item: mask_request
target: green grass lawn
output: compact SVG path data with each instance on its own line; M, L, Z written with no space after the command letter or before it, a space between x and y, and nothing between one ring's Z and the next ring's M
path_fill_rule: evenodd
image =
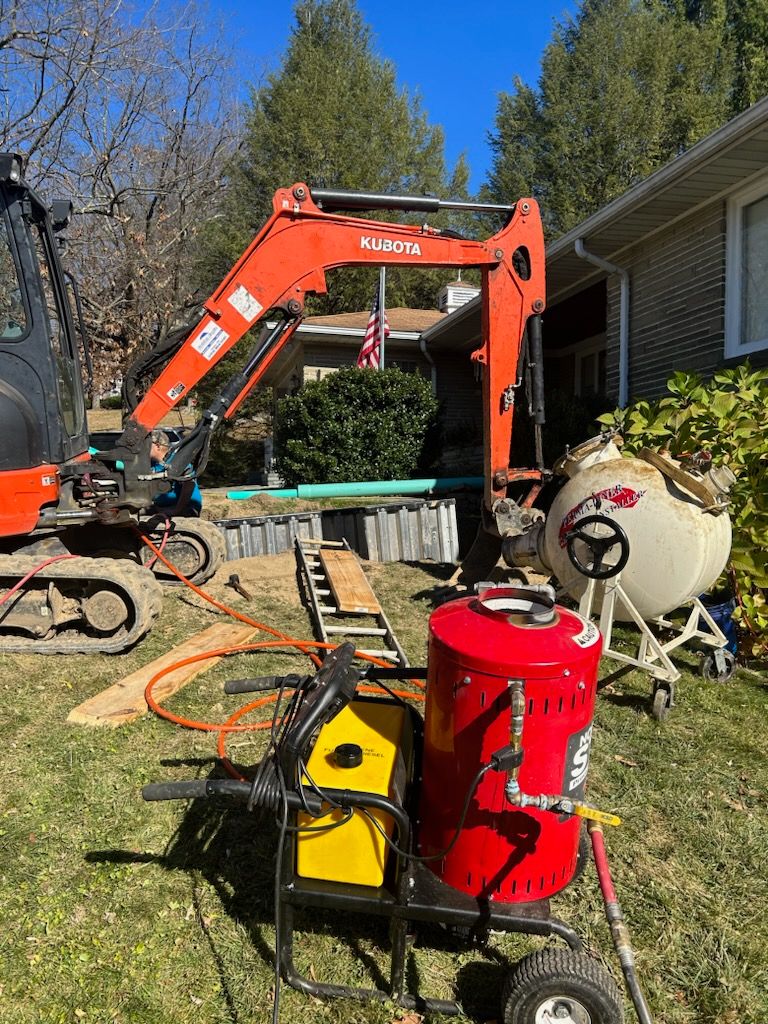
M185 731L149 717L115 731L66 725L70 708L219 618L193 598L168 592L161 621L144 644L120 658L0 656L0 717L3 752L0 763L0 1023L89 1022L96 1024L265 1024L271 1019L273 823L248 817L240 808L196 804L143 804L138 791L147 781L208 775L213 766L214 736ZM648 715L649 678L632 672L598 701L589 792L596 805L619 813L625 824L606 835L615 881L637 950L639 971L658 1024L757 1024L768 1019L768 742L768 684L756 674L740 674L724 687L705 682L696 672L696 657L682 653L686 671L679 685L678 706L662 726ZM437 931L421 933L410 968L427 994L462 998L468 1021L495 1021L503 957L517 958L536 945L532 940L498 936L487 951L465 949ZM367 920L337 916L304 918L297 940L298 967L319 979L370 985L369 968L387 964L387 932ZM439 581L428 567L371 566L373 584L413 663L423 663L430 603L425 593ZM219 722L243 700L224 696L220 685L227 677L306 669L305 659L273 653L228 660L198 679L171 700L174 710ZM619 980L593 868L585 876L553 901L553 912L574 924ZM402 1018L394 1007L348 1003L324 1004L284 988L281 1019L286 1022L338 1021L380 1024ZM310 636L308 617L295 601L262 587L247 611L289 633ZM246 765L257 759L265 738L257 734L231 739L232 756Z

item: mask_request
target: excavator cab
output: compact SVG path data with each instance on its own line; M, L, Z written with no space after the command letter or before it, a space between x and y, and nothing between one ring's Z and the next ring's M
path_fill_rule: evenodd
M56 203L57 222L54 226L48 208L22 178L20 158L13 154L0 154L0 471L26 470L49 465L58 466L88 451L83 380L76 333L64 276L59 259L55 228L65 227L64 204Z
M20 156L0 153L0 646L1 650L39 653L120 652L139 640L149 629L161 606L160 573L151 570L136 528L155 538L187 575L200 583L211 576L225 556L223 539L213 524L174 519L170 512L159 528L153 519L143 522L138 515L168 484L150 471L149 439L127 460L89 452L80 341L87 374L93 378L76 289L74 294L76 317L68 294L72 280L61 268L57 235L68 223L72 204L58 200L49 208L24 180Z

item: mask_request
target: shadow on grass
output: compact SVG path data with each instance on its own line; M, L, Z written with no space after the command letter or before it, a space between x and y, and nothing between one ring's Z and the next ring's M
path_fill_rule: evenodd
M273 879L272 869L277 842L277 830L269 817L247 814L242 805L220 799L216 801L193 800L163 854L156 854L114 849L89 852L84 859L91 863L134 864L156 864L169 871L181 871L190 875L192 904L199 927L209 947L219 978L229 1020L234 1024L240 1021L236 995L233 991L226 962L219 952L208 925L193 876L202 875L216 893L228 916L246 929L254 949L263 961L271 966L274 960L274 951L263 935L263 926L272 924ZM210 767L211 759L186 759L182 761L167 759L164 764ZM221 772L213 771L210 778L221 777Z
M609 688L629 674L635 669L631 666L621 666L599 680L597 688L600 700L613 704L614 706L630 708L640 712L649 713L652 705L652 680L649 676L649 692L647 696L631 693L627 694L612 692Z
M639 712L648 713L651 705L649 697L635 694L615 694L604 692L600 694L600 700L610 703L617 707L621 707L633 709Z

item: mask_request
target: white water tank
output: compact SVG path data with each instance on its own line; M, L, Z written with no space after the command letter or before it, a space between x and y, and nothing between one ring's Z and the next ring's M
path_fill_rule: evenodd
M629 541L628 561L621 572L621 586L644 620L662 616L709 589L725 568L731 548L731 522L726 510L725 493L734 479L726 467L701 473L652 452L642 458L623 457L614 443L595 440L575 449L559 463L559 470L569 478L557 495L543 525L537 548L541 559L572 597L580 599L589 581L573 566L567 550L567 535L585 516L600 515L620 525ZM591 555L586 545L572 540L573 551L583 564ZM618 544L605 552L605 564L616 564L621 552ZM626 622L632 617L618 601L615 618ZM608 527L585 527L586 532L610 534Z

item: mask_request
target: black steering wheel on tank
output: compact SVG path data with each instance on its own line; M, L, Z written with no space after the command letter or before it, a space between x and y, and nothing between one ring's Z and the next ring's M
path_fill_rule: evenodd
M627 535L623 528L615 521L606 516L596 514L584 517L576 522L566 536L566 548L569 559L579 573L590 579L601 580L612 578L622 571L626 565L629 557L630 547ZM592 561L583 561L577 546L579 542L587 547ZM607 564L605 560L609 553L618 546L619 550L617 559ZM589 526L594 528L590 533Z

